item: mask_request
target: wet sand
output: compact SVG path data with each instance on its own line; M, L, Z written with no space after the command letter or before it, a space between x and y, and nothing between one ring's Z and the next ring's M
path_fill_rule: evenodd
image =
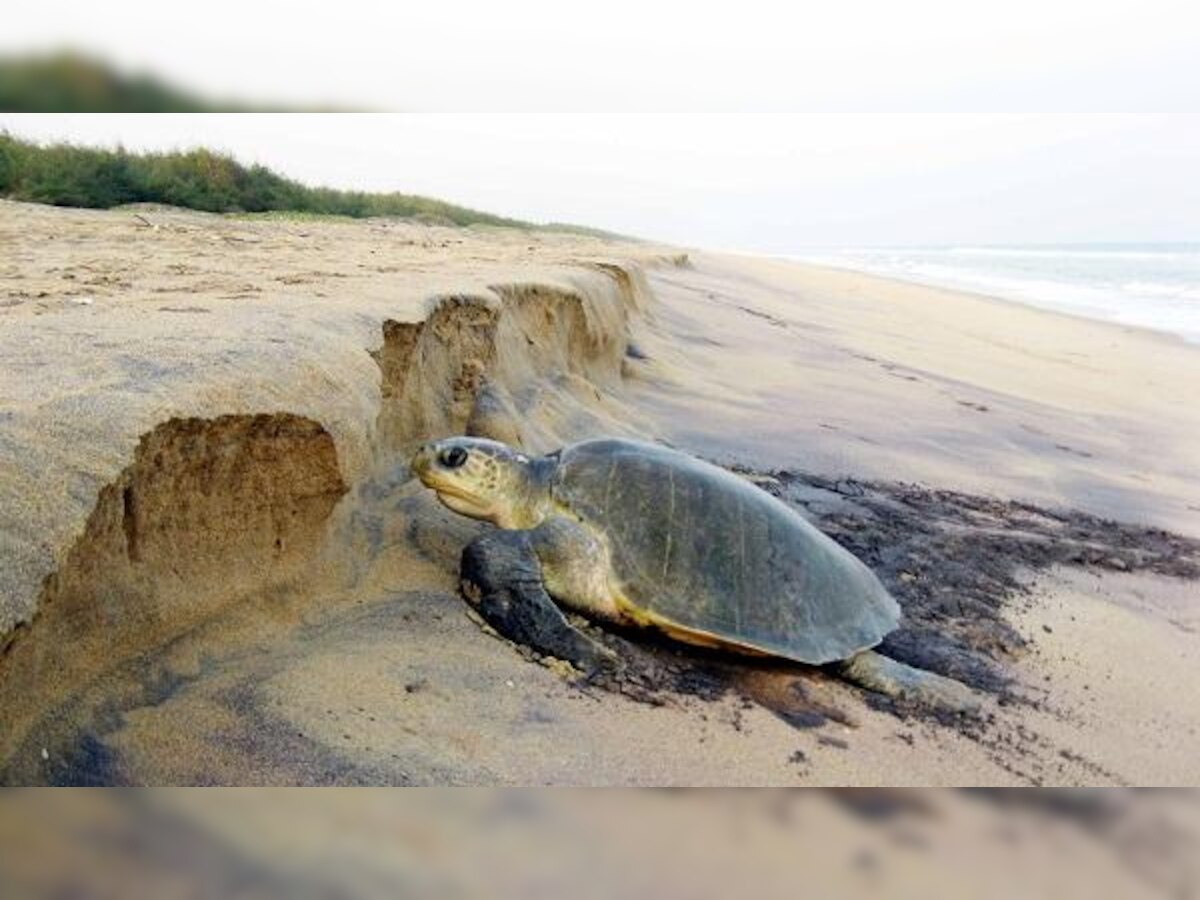
M18 783L857 784L1194 783L1199 705L1187 700L1196 675L1200 481L1190 463L1200 454L1200 350L1165 337L990 300L815 267L581 238L382 222L244 221L173 211L89 212L2 205L0 528L4 575L5 781ZM870 561L905 605L912 626L888 650L955 673L989 692L981 721L951 724L910 715L812 669L726 661L638 642L658 680L633 696L579 685L477 627L456 592L458 551L480 527L448 513L405 477L405 451L421 438L511 422L521 443L536 452L600 432L650 437L772 479L776 490Z

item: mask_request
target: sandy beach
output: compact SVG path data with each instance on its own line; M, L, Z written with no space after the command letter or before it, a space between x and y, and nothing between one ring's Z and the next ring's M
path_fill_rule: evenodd
M0 781L7 783L256 784L886 785L1197 784L1200 651L1200 348L1162 334L836 269L599 238L487 228L453 229L398 221L234 218L155 208L84 211L2 202L0 209ZM457 592L458 553L481 526L448 513L406 475L408 451L427 437L499 427L531 453L603 433L663 441L751 476L866 559L902 603L907 623L884 649L971 682L985 700L979 720L946 723L883 703L817 669L719 659L653 644L638 648L672 676L635 697L580 685L476 626Z

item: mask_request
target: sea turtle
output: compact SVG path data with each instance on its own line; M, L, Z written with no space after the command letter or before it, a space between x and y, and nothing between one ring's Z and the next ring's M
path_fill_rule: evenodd
M655 628L682 642L783 658L814 665L835 664L845 678L874 691L959 711L977 706L974 693L957 681L908 666L870 650L898 625L901 609L868 567L778 499L743 478L684 453L653 444L614 438L588 440L536 458L494 440L455 436L422 445L412 457L411 470L452 511L499 526L474 540L463 551L461 573L464 593L497 632L590 673L620 664L611 650L570 624L550 597L596 621Z

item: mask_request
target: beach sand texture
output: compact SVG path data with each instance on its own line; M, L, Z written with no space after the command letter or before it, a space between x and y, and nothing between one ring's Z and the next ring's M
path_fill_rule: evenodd
M0 205L0 659L0 772L6 782L537 784L1196 784L1200 661L1200 476L1200 349L1161 335L834 269L582 237L403 223L240 219L161 209L85 211ZM661 440L748 472L880 567L919 627L897 638L896 652L938 651L933 661L1012 681L987 701L984 721L946 725L877 703L824 673L791 666L726 662L650 646L671 681L628 696L576 685L475 626L457 592L457 553L482 526L452 515L405 476L407 450L427 436L500 428L533 452L605 432Z

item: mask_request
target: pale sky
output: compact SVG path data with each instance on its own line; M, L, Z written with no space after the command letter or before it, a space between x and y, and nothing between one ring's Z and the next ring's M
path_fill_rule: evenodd
M575 222L694 246L784 254L814 245L1200 240L1200 114L1082 115L847 115L419 115L415 114L269 115L0 115L0 126L19 136L141 149L169 149L203 145L230 152L243 161L262 163L302 182L348 188L423 194L518 218Z
M71 45L207 94L290 102L330 101L450 115L23 117L0 114L0 125L26 136L163 149L204 144L312 184L424 194L522 219L570 221L692 245L781 253L812 244L1200 240L1200 18L1194 0L1011 0L989 3L937 0L658 2L650 0L423 0L419 2L212 0L183 5L154 0L40 0L5 10L0 53Z
M9 0L0 27L0 51L73 45L133 67L144 67L196 90L288 101L339 101L403 111L960 111L1200 111L1200 58L1195 0L845 0L675 0L203 0L184 4L158 0Z

